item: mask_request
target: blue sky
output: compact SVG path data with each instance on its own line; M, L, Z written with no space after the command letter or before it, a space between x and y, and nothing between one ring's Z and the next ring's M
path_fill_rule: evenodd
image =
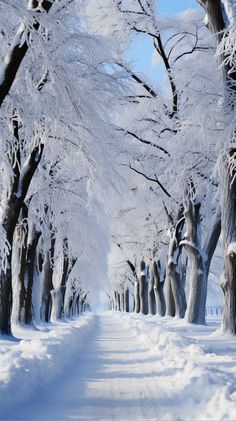
M147 40L144 36L140 35L135 38L130 50L127 55L127 58L132 61L133 64L136 71L141 72L145 72L153 81L157 80L161 81L164 73L161 66L156 67L150 66L151 59L153 52L153 45L151 40ZM175 14L183 11L189 8L198 8L197 0L158 0L158 12L165 14Z
M194 8L198 7L197 5L197 1L195 0L158 0L158 5L159 5L158 9L161 13L165 13L172 14L180 12L188 8Z

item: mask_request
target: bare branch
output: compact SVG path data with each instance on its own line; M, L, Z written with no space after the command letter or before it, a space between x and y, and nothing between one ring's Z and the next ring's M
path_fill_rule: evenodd
M163 46L162 41L160 34L158 34L154 39L153 43L156 50L161 57L165 66L170 85L172 94L173 105L172 109L172 113L169 117L174 117L176 114L178 110L178 98L176 86L173 78L170 64L167 56Z
M155 178L150 177L148 176L144 173L132 167L130 163L129 168L138 174L141 175L148 180L154 182L158 184L159 186L163 191L169 198L173 198L172 197L161 183L158 179L156 175L155 174Z
M122 63L117 63L119 66L126 70L129 75L139 84L153 97L157 97L157 93L145 82L138 76L132 71Z
M162 152L166 154L170 157L170 153L165 149L162 147L144 139L139 136L138 136L134 133L129 131L121 130L125 132L125 135L130 135L138 140L143 143L149 145L158 149L162 151Z

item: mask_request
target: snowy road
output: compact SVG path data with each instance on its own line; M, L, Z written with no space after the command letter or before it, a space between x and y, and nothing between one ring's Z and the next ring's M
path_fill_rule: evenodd
M66 324L55 333L41 334L47 338L32 342L23 341L21 345L15 345L16 351L10 351L11 361L15 359L13 366L23 376L23 370L27 371L29 376L34 377L31 397L16 404L12 395L12 404L1 420L60 421L74 420L79 421L147 421L218 420L231 421L236 419L236 338L211 335L216 327L216 322L212 321L206 326L191 326L177 320L164 320L154 317L107 312ZM60 362L61 366L61 375L56 374L50 382L46 381L47 369L54 370ZM66 329L62 342L58 341L56 354L49 350L54 348L58 340L60 329ZM38 361L32 351L37 347L42 346ZM17 347L21 347L21 357L17 357ZM36 375L41 374L39 383L35 382ZM52 356L48 359L44 356L50 351ZM64 356L69 363L62 364ZM56 360L55 368L49 365ZM64 352L56 358L61 348ZM73 341L74 352L70 354ZM73 328L67 332L72 323ZM24 368L30 361L31 365Z
M158 420L158 409L155 402L158 385L158 376L155 372L155 361L147 356L147 348L140 346L137 337L130 337L130 332L116 316L109 314L96 316L95 326L84 351L80 356L56 382L38 394L38 398L34 398L10 414L8 419L15 420L77 420L86 421L137 420Z

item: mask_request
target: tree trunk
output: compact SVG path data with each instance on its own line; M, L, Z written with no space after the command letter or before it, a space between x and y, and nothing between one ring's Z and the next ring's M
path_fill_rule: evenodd
M134 292L131 292L132 300L133 298L132 305L132 312L135 312L135 299Z
M202 250L200 234L201 233L200 214L200 204L191 203L186 208L185 217L188 237L180 243L185 246L188 255L190 266L190 274L189 278L190 287L187 310L186 317L187 321L191 323L201 324L205 324L205 313L207 294L207 290L208 278L210 266L215 249L217 245L221 230L221 215L220 206L218 206L207 235L203 249Z
M52 312L51 317L53 321L57 321L62 319L63 313L63 307L65 291L65 286L61 286L52 290L51 289L52 305Z
M121 311L124 312L125 310L125 300L124 291L124 287L122 287L121 298Z
M16 280L19 290L19 302L18 307L16 310L16 314L13 321L16 323L23 324L25 319L25 303L26 299L25 276L25 266L27 249L28 231L28 220L27 222L28 214L28 208L24 203L23 205L20 214L18 227L17 227L15 239L17 251L17 267L18 271L17 276L17 280Z
M129 312L129 289L128 286L125 290L125 307L124 311L126 312Z
M212 259L220 236L221 230L221 208L219 204L212 220L212 223L205 241L204 248L204 254L206 257L205 268L206 266L206 274L208 280L208 278L209 272Z
M205 313L207 293L207 281L205 268L205 264L202 256L195 249L189 248L188 254L189 258L190 266L190 278L189 280L190 284L190 288L187 308L186 319L189 323L200 324L205 324Z
M68 299L70 302L71 296L71 291L67 292L67 283L71 272L77 260L77 258L73 258L70 262L68 255L69 254L67 238L64 241L64 257L63 270L61 283L61 287L64 287L63 302L63 312L62 316L64 316L69 313L68 312Z
M80 313L80 294L79 294L76 301L76 314L79 315Z
M135 282L135 292L134 296L135 300L134 299L135 303L134 313L135 311L135 313L139 313L140 311L140 296L139 289L140 291L140 286L138 278L137 278Z
M179 267L179 262L181 251L181 247L179 246L180 240L184 220L185 219L181 218L176 225L175 228L171 230L171 234L168 254L167 271L167 278L171 285L171 290L173 297L175 310L174 315L179 317L184 318L187 306L186 301L184 280L181 278L182 272ZM173 310L171 307L171 313Z
M7 258L7 267L5 271L3 267L0 270L0 333L4 334L11 335L11 327L12 299L12 255L13 237L16 225L27 193L32 179L35 172L41 159L44 146L40 145L33 149L21 171L13 167L15 177L12 185L12 189L6 207L2 216L2 225L6 233L6 239L8 244L9 250ZM10 308L6 309L9 304Z
M183 279L181 278L181 274L179 271L178 265L175 265L177 264L170 261L169 261L167 266L168 278L170 279L172 295L173 295L174 304L175 312L175 316L177 316L181 318L184 318L187 306Z
M30 241L27 247L26 259L25 270L25 283L26 289L25 312L25 317L24 324L29 325L33 323L33 310L32 297L33 287L35 276L36 262L37 256L36 251L39 239L42 233L36 229L34 225L32 229Z
M222 323L222 331L236 334L236 171L235 167L236 161L236 149L230 149L225 152L221 162L221 175L220 173L221 181L221 194L220 199L222 214L222 239L224 263L224 272L221 278L221 285L224 296L224 305Z
M171 317L175 317L175 303L173 294L172 289L171 281L169 276L168 275L168 271L167 269L166 282L165 280L166 288L166 315Z
M117 292L117 303L118 309L117 307L118 311L121 311L121 300L120 293Z
M79 297L79 291L75 291L72 302L72 315L75 316L77 315L77 306L76 304Z
M52 302L52 308L54 320L58 320L63 318L65 310L67 303L65 303L65 300L67 283L69 276L77 260L76 258L72 259L71 263L69 259L68 241L66 237L63 241L63 262L62 275L61 279L60 286L52 291L51 290Z
M114 310L117 311L117 295L115 290L114 293Z
M140 266L140 270L141 268L139 283L140 287L139 291L140 299L140 312L145 315L149 314L148 313L148 293L147 274L147 269L144 261L142 259Z
M15 227L17 222L16 218L9 215L9 218L5 218L3 225L6 233L6 238L9 248L8 253L4 262L1 258L0 265L1 263L0 274L0 333L3 335L12 335L11 328L11 321L13 296L12 287L12 254L13 236ZM10 208L9 211L10 214Z
M68 243L67 239L63 239L63 264L61 280L60 282L60 286L51 291L52 303L52 309L53 319L55 320L59 320L63 318L64 302L65 295L66 289L66 285L68 277L69 266L68 249Z
M52 299L51 292L53 289L53 285L52 281L53 277L54 257L55 247L55 238L51 238L51 245L50 250L46 251L45 254L43 266L42 285L42 294L41 311L40 309L41 317L42 321L48 322L50 321L52 305Z
M189 323L200 324L205 324L205 313L207 293L207 275L205 262L206 262L201 245L201 223L200 208L201 204L192 199L187 199L185 206L185 213L184 211L187 233L185 239L181 242L185 247L187 252L190 265L189 286L189 292L186 319Z
M140 307L139 288L139 284L138 277L136 271L135 264L134 264L129 260L127 260L127 264L128 264L134 278L134 282L131 281L132 285L134 285L134 293L132 294L133 296L133 312L139 313L140 311Z
M232 10L234 6L229 8L229 13L221 0L197 0L206 11L208 24L207 26L209 30L215 34L216 41L218 45L219 45L223 38L228 36L228 26L230 26L231 17L235 19L235 16L231 16ZM236 70L235 61L230 58L227 52L227 47L226 52L216 56L219 58L219 66L221 69L225 87L225 104L228 109L234 110L235 106L236 80ZM233 14L235 15L235 11L233 9Z
M156 305L156 313L163 317L166 313L166 304L164 294L164 279L161 279L161 270L160 263L158 260L158 265L154 260L153 262L152 269L154 281L154 289Z
M72 309L73 295L69 297L68 298L64 304L64 317L66 318L70 318L72 315L72 311L71 311Z
M151 270L151 275L150 280L148 284L148 314L152 315L156 314L156 303L155 299L154 284L154 276L152 268Z
M11 260L12 254L10 250L7 260L7 266L6 270L1 269L0 272L0 330L2 335L11 335L11 322L12 300L12 283Z
M83 297L81 301L81 310L82 312L86 311L87 304L86 299L87 301L88 292L86 292Z

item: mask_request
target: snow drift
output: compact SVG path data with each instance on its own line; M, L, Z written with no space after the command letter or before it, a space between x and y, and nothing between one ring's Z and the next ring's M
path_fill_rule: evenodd
M28 398L33 392L38 391L55 377L65 370L67 364L75 358L79 349L85 344L87 336L93 328L93 316L90 314L86 314L73 321L48 325L49 332L35 331L30 330L20 331L21 336L28 336L28 339L24 339L17 342L11 342L0 338L0 402L1 412L0 417L2 420L3 412L10 406L15 405Z

